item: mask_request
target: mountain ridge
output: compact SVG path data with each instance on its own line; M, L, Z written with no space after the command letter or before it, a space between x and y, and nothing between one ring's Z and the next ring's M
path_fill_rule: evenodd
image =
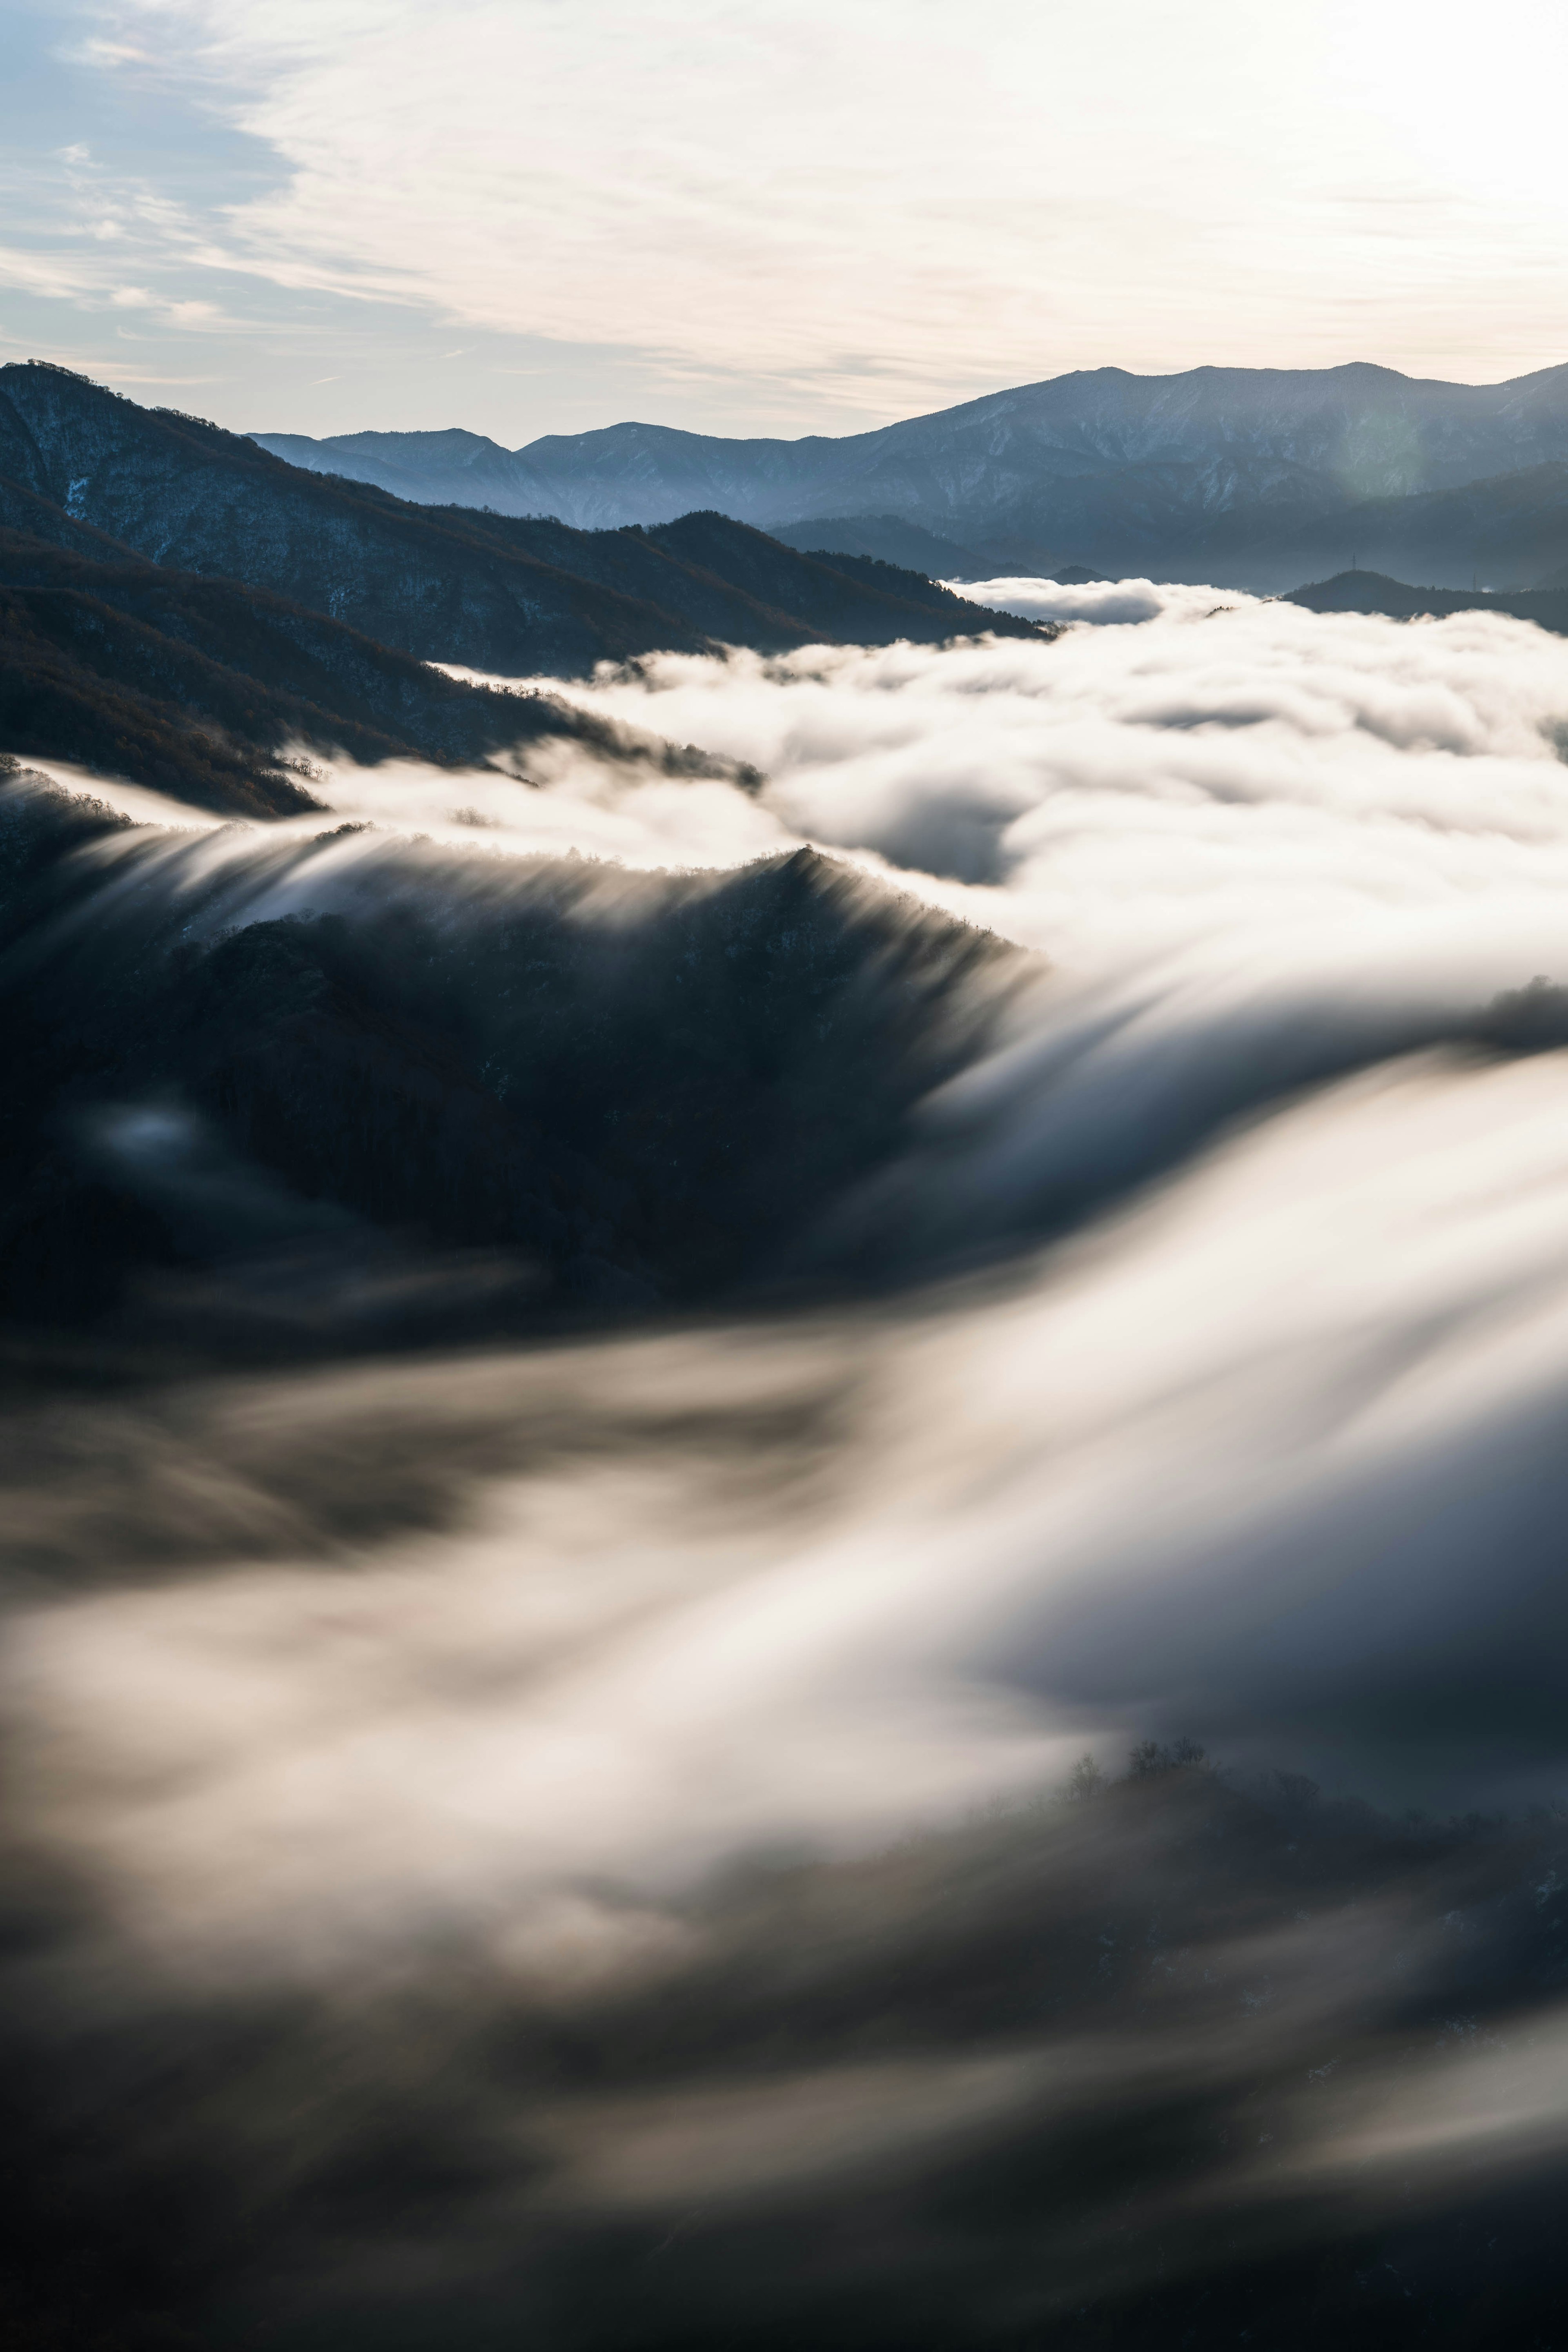
M1531 622L1551 634L1568 637L1568 581L1526 592L1451 590L1413 584L1374 571L1357 569L1300 586L1280 599L1317 613L1353 612L1409 620L1491 612Z
M755 781L731 763L637 736L549 695L458 682L437 664L531 677L666 650L712 652L733 641L773 654L815 642L933 641L985 631L1039 641L1054 632L1012 614L990 614L917 573L874 562L816 559L717 515L692 514L659 530L579 534L560 524L410 507L375 487L322 480L200 420L142 408L60 369L0 369L0 751L108 772L208 808L258 817L293 814L315 806L294 752L503 766L515 774L521 748L542 736L568 737L613 760L630 755L671 773Z
M625 661L653 651L706 652L731 642L774 654L820 641L883 644L905 635L927 641L987 628L1007 635L1038 636L1035 625L943 598L920 575L868 585L722 518L647 532L584 534L552 521L531 523L468 508L413 505L374 485L298 469L246 437L171 410L147 410L69 372L34 362L0 368L0 477L57 509L57 532L84 523L160 565L237 581L325 614L405 655L510 676L587 676L599 661Z
M391 758L514 768L523 744L545 735L574 737L613 757L624 749L614 729L550 696L501 691L459 681L331 619L242 583L174 572L106 543L113 560L89 559L0 525L0 735L8 752L109 771L203 806L251 814L289 814L316 804L280 755L289 746L371 764Z
M1019 551L1043 565L1091 560L1100 570L1184 570L1233 583L1282 587L1300 575L1273 559L1276 526L1298 534L1372 501L1457 488L1568 457L1568 364L1493 384L1467 386L1354 362L1331 370L1238 370L1208 366L1165 377L1141 377L1119 369L1075 372L842 438L806 435L796 441L688 434L679 428L630 422L574 436L548 435L512 451L455 427L437 434L365 433L311 442L307 436L254 435L258 444L321 471L363 469L417 501L470 495L506 511L540 515L547 510L575 528L658 524L683 508L710 507L764 529L784 525L794 544L812 519L861 522L880 515L978 553L1002 533L1017 544L1010 560L994 551L968 577L1016 559ZM1468 551L1448 560L1468 571Z

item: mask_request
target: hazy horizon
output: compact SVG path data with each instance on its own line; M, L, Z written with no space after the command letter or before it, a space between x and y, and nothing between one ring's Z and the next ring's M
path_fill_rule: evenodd
M1187 375L1207 373L1220 373L1290 374L1308 373L1332 373L1353 368L1368 368L1402 376L1408 382L1463 383L1476 389L1528 381L1531 376L1548 374L1568 366L1568 360L1552 362L1518 376L1495 379L1452 379L1414 376L1402 370L1386 368L1381 361L1345 361L1321 370L1248 368L1240 363L1198 362L1192 368L1169 372L1085 367L1038 379L1036 383L998 384L991 392L967 394L963 401L943 404L943 407L918 413L920 416L942 414L945 408L963 406L1083 375L1122 374L1142 382L1175 381ZM342 427L337 433L300 436L325 440L381 433L474 431L473 427L456 418L440 426L385 425ZM886 429L885 425L847 425L842 433L827 434L814 430L775 434L741 432L714 434L711 437L740 440L846 438ZM607 420L605 425L580 430L606 430L624 425L652 425L649 418L629 415ZM272 432L277 428L254 421L237 429L251 434ZM653 429L697 432L700 428L665 424ZM913 417L887 420L890 423L919 420ZM531 436L536 440L551 438L548 433ZM525 442L515 446L519 450L531 445Z
M5 0L12 137L0 265L0 342L245 430L473 429L509 446L628 419L740 437L848 434L1088 367L1177 374L1196 364L1320 367L1366 360L1428 379L1494 383L1556 362L1555 286L1568 213L1550 156L1568 27L1536 0L1502 0L1478 50L1456 9L1414 16L1404 0L1322 0L1268 19L1233 0L1125 0L1093 16L1009 0L959 34L930 0L870 0L847 19L814 0L686 0L660 13L466 0L436 15L419 0Z

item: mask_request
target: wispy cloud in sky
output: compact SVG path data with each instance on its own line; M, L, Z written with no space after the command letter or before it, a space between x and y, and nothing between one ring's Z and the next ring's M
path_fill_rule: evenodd
M967 19L931 1L678 0L656 12L612 0L571 8L534 0L105 0L55 39L48 53L81 110L116 127L119 153L37 194L38 246L128 226L182 282L174 299L214 299L214 273L242 289L264 328L364 342L361 363L335 369L353 416L277 395L279 407L232 421L294 428L447 422L453 387L437 371L458 328L476 381L464 419L510 441L628 414L725 430L849 429L1079 365L1170 370L1210 361L1307 366L1369 356L1420 373L1495 378L1561 359L1554 292L1568 230L1550 110L1568 57L1568 26L1538 0L1499 0L1482 52L1450 0L1415 15L1408 0L1318 0L1281 12L1235 0L1119 0L1093 11L1010 0ZM160 115L188 134L129 153L127 131ZM104 257L53 300L91 300L113 278ZM407 397L364 407L393 351Z

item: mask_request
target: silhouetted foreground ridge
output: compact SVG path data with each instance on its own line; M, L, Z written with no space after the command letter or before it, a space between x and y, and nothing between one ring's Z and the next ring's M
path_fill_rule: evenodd
M719 639L777 652L823 637L873 644L909 635L934 642L963 625L1037 636L1033 625L946 599L916 573L870 588L718 515L694 516L648 534L574 531L561 525L409 504L364 484L303 471L270 456L251 440L173 412L149 411L59 368L29 363L0 369L0 476L157 562L268 590L415 656L510 674L583 674L595 663L658 649L697 649Z
M805 850L718 874L637 874L580 859L470 857L347 824L302 841L237 840L216 856L208 837L139 829L22 774L0 795L0 996L9 1044L9 1129L0 1171L0 1314L36 1327L98 1327L159 1275L221 1275L235 1311L275 1291L287 1324L283 1259L294 1252L305 1294L426 1249L487 1254L503 1328L573 1304L621 1308L710 1297L776 1265L834 1199L888 1156L910 1105L979 1049L1011 982L1032 960ZM268 892L298 910L265 919Z

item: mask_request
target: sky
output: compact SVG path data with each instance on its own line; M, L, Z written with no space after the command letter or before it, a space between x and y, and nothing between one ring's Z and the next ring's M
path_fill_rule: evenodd
M508 445L633 418L735 435L854 432L1074 369L1112 365L1155 374L1205 363L1313 367L1369 359L1417 373L1489 383L1568 359L1568 192L1556 116L1568 60L1568 17L1556 0L1495 0L1483 16L1451 0L994 0L982 12L920 0L0 0L5 79L0 356L58 359L143 400L187 408L238 429L316 433L464 425Z

